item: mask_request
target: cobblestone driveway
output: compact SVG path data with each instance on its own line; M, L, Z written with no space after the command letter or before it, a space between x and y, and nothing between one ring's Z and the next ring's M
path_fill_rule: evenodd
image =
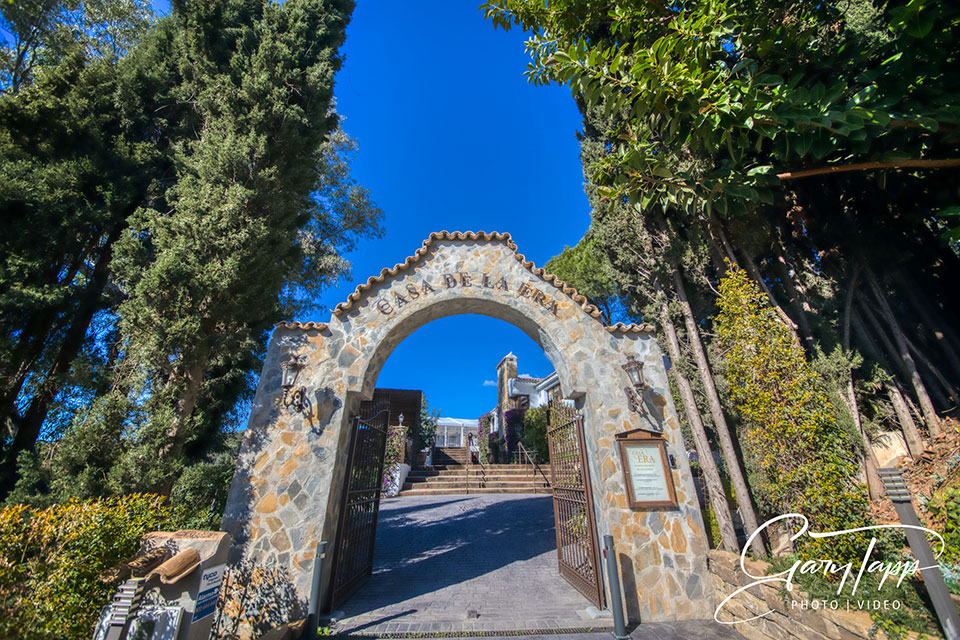
M609 627L610 620L591 620L584 611L591 604L558 575L552 503L549 495L500 495L409 496L382 501L378 526L373 575L367 584L342 606L345 615L335 629L363 634L443 631L518 630ZM467 609L475 609L480 616L474 620L467 620Z

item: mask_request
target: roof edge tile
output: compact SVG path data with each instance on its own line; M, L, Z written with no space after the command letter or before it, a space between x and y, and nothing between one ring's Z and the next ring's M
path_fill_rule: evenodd
M602 314L597 307L589 303L588 299L556 276L537 266L520 253L510 234L505 232L450 232L445 230L431 233L413 254L391 268L383 268L379 275L370 277L365 283L361 283L347 298L333 309L332 314L339 317L341 313L348 311L373 287L384 282L388 276L393 277L420 261L435 241L500 241L505 243L523 267L546 282L551 284L568 296L589 315L602 323ZM619 323L611 326L603 325L608 332L650 333L655 331L650 324L627 324ZM327 325L323 323L313 323L281 322L276 327L310 329L324 329Z

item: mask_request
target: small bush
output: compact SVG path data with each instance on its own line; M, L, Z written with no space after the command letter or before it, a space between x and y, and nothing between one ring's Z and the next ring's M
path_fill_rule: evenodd
M484 415L479 419L478 438L478 455L480 464L486 464L491 461L490 430L492 419L491 415Z
M547 436L549 411L546 406L527 410L523 415L521 443L530 451L536 453L538 463L543 464L549 462L548 434Z
M116 498L80 501L75 500L41 509L22 504L0 508L0 638L59 639L68 638L85 639L90 637L100 610L109 600L117 587L117 583L102 583L98 578L104 571L134 554L143 535L151 531L179 529L185 514L172 508L162 496L137 494Z
M822 574L796 573L795 587L805 592L811 601L816 600L838 601L840 608L846 608L848 603L852 610L857 610L858 601L872 600L889 601L900 600L900 608L866 610L878 628L883 630L887 638L901 638L912 632L938 634L938 628L931 603L921 580L913 578L905 580L898 586L897 578L889 579L880 585L882 573L863 573L855 595L850 595L856 573L844 587L843 592L838 594L838 581L824 578ZM798 553L771 559L771 573L785 571L802 558ZM798 594L781 589L781 596L786 603L791 599L799 599ZM913 560L912 555L908 554L898 560ZM884 634L877 634L878 639Z
M504 412L504 419L505 425L504 429L505 451L508 455L517 450L517 443L519 442L521 433L523 426L523 415L524 411L519 409L512 409Z
M390 426L386 441L383 467L382 488L385 492L398 483L397 466L402 462L406 443L406 429Z

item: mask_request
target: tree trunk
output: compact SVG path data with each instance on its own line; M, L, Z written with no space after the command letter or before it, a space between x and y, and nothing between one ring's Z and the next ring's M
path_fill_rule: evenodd
M891 403L894 409L910 455L915 458L926 448L923 439L896 380L886 380L884 385ZM885 366L884 360L881 355L856 312L851 312L852 327L867 355L880 365Z
M16 346L10 359L6 366L6 375L0 375L0 380L5 381L0 390L0 425L5 424L16 412L16 401L25 382L29 376L31 370L47 345L48 339L59 314L65 310L63 304L45 308L34 313L26 321ZM75 255L69 264L57 263L52 266L47 279L52 286L72 282L79 271L85 258L93 247L85 245L82 251Z
M763 293L767 296L768 300L782 322L790 331L796 344L802 348L804 348L797 331L797 325L783 309L767 285L753 259L745 250L741 250L744 265L747 272L760 288Z
M860 303L863 316L879 338L884 348L890 355L905 379L910 380L909 372L898 351L870 307L869 302L861 299ZM946 397L940 391L938 387L929 388L923 387L942 406L947 406L949 403ZM918 418L926 424L924 414L908 399L909 404ZM924 381L921 376L920 381Z
M942 432L939 419L918 371L914 360L907 346L904 334L891 309L887 302L886 297L871 269L868 265L865 269L867 281L874 295L880 312L891 332L897 349L897 354L902 362L908 379L913 387L921 408L931 436L935 436Z
M960 398L957 391L941 372L937 366L928 358L923 353L908 337L904 336L907 347L916 358L930 373L936 380L946 394L947 408L955 406Z
M183 372L183 377L186 383L184 388L178 396L175 409L175 418L166 432L168 440L167 444L160 452L160 457L179 457L182 451L183 441L182 429L194 410L203 378L206 371L207 360L206 353L197 356L197 361Z
M848 412L851 416L861 439L861 443L863 447L862 462L866 478L869 496L871 500L879 499L883 494L882 482L879 476L877 459L873 451L871 443L863 428L856 399L852 375L848 375L846 387L841 395Z
M105 241L79 306L75 319L67 330L57 356L43 380L39 383L14 437L5 453L0 476L0 494L4 498L15 485L17 474L16 469L17 459L20 453L33 448L49 410L50 405L60 391L72 364L84 344L87 330L101 302L102 296L108 282L114 242L119 238L123 226L118 226Z
M683 310L689 342L693 352L699 375L705 389L708 404L734 489L737 502L748 536L759 529L748 486L741 469L739 456L736 451L715 385L708 359L703 348L697 323L685 291L685 287L677 264L672 258L670 262L677 296ZM766 552L761 535L753 539L751 549L756 557L764 557Z
M860 436L863 448L862 459L862 464L867 481L868 495L871 500L879 499L883 494L883 486L878 471L878 464L869 439L863 427L855 392L852 369L847 366L845 388L842 395L846 407ZM842 330L842 348L845 355L851 352L850 342L851 319L854 294L861 267L857 266L854 270L844 301Z
M900 390L898 384L887 382L885 385L890 401L897 415L901 426L908 452L912 458L917 458L922 454L925 448L921 435Z
M725 260L729 257L724 255L714 236L715 232L714 225L712 218L703 217L702 207L699 211L699 221L702 229L702 233L707 246L710 257L718 277L722 277L726 273L728 266Z
M709 220L709 228L712 233L716 233L720 240L725 251L725 256L732 266L739 266L735 253L726 235L721 222L717 219L715 215L711 214Z
M48 310L36 317L30 318L22 333L8 365L7 369L9 373L3 377L6 381L0 394L0 425L7 424L16 411L16 401L27 378L30 371L46 345L48 337L56 317L56 313Z
M814 354L816 345L815 340L808 316L810 310L804 301L804 297L796 285L789 265L782 249L778 247L774 267L783 285L794 313L802 340L808 354Z
M912 398L909 394L904 394L903 397L909 409L911 414L918 423L923 423L923 417L922 413L915 403Z
M689 382L679 369L682 356L675 328L669 314L669 306L664 296L659 305L659 315L666 339L669 355L674 364L670 369L679 390L685 414L693 436L706 483L708 495L721 532L721 547L726 551L737 552L739 548L731 514L722 483L696 403L694 393Z
M934 307L916 288L904 275L898 274L897 281L900 285L900 290L935 339L937 345L948 361L956 376L960 377L960 356L957 351L960 341L950 326L942 321L941 317Z

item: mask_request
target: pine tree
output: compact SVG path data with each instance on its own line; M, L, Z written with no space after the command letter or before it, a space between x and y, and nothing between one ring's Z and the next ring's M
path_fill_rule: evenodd
M91 284L70 288L38 309L56 308L56 316L47 333L71 348L55 351L43 341L51 385L8 386L7 405L29 406L16 420L15 439L6 447L3 469L10 489L15 461L32 448L54 406L77 391L65 384L67 376L81 373L77 356L89 352L106 375L98 375L95 390L78 391L88 406L78 406L54 450L51 465L78 481L59 484L61 491L97 494L144 490L169 492L184 466L214 463L226 446L222 431L236 427L236 409L252 392L252 373L259 370L271 326L311 307L319 289L346 273L350 266L341 256L361 236L379 233L380 211L349 175L349 162L356 145L338 128L339 118L333 109L333 77L340 65L338 51L353 4L347 1L291 0L281 4L251 0L217 0L201 3L174 1L170 15L158 20L137 45L119 59L103 57L105 64L78 62L78 69L104 68L103 86L65 81L66 96L30 89L2 99L11 110L26 110L33 100L76 102L89 112L91 135L114 135L103 147L130 157L102 176L103 188L93 194L111 194L110 207L98 202L97 216L114 216L92 236L96 253L77 245L78 238L64 225L64 255L80 254L90 266L78 268ZM107 322L95 335L87 331L91 321L64 326L60 298L73 296L82 320L93 314ZM16 354L17 341L42 326L29 318L10 316L8 352ZM51 186L38 192L57 206L68 207L71 201ZM57 174L50 158L36 157L36 171ZM25 289L17 272L8 278L13 296ZM27 217L19 217L13 229L28 234ZM46 271L64 279L65 268L54 264ZM38 74L37 89L56 74ZM55 105L37 120L47 126ZM77 100L85 89L100 100ZM66 61L52 68L66 74ZM35 379L28 362L26 380ZM16 171L13 162L0 170Z

